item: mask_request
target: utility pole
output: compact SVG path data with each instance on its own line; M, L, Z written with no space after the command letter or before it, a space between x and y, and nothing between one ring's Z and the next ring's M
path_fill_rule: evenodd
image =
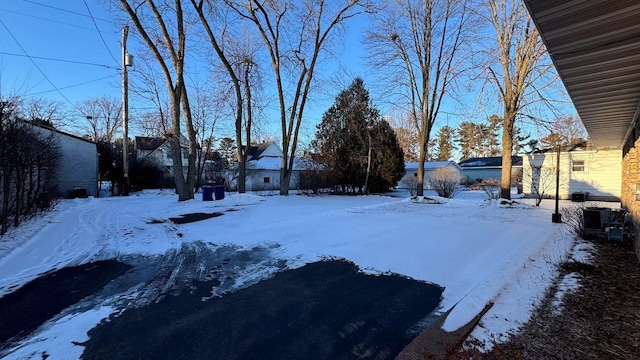
M124 25L122 33L122 114L123 136L123 186L122 193L125 197L129 195L129 167L128 144L128 81L127 66L131 66L128 60L127 47L128 26Z

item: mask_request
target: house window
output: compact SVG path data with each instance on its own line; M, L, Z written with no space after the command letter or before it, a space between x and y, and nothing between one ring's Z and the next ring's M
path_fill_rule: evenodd
M583 160L573 160L572 169L572 171L584 171L585 169L585 161Z
M269 184L270 182L270 178L268 177L264 177L263 181L265 184Z
M414 173L414 177L417 177L417 173L418 172Z

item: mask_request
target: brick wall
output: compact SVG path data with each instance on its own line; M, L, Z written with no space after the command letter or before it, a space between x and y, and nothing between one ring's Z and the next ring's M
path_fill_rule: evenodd
M628 141L623 152L622 175L621 202L622 206L626 208L632 216L636 231L635 247L639 262L640 260L640 200L636 201L636 196L640 199L640 194L636 195L640 190L640 181L639 171L640 163L639 164L640 156L639 152L640 146L640 139L634 137ZM636 186L639 186L637 191Z

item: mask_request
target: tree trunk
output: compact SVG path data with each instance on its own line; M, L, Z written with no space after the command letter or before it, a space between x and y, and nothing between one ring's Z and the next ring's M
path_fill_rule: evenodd
M512 162L512 158L511 158L513 146L513 132L515 115L508 114L505 110L505 119L503 127L502 144L503 149L502 152L501 187L501 198L507 199L511 199L511 184Z
M425 141L422 141L420 147L419 155L418 160L417 178L416 189L416 196L420 197L424 196L424 164L427 150L425 144L424 146ZM421 135L418 137L423 138L423 136Z
M367 168L365 181L364 186L364 190L365 194L369 194L369 184L368 186L371 168L372 152L372 142L370 133L368 133L368 141L369 143L367 161Z
M238 181L237 179L238 191L240 193L246 193L246 162L242 156L240 160L238 163ZM238 148L242 148L241 146Z
M292 169L288 168L289 169L281 168L280 179L280 195L287 195L289 194L291 175L292 177Z

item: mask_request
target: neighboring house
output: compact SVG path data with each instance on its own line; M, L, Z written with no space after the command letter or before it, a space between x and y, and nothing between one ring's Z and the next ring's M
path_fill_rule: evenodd
M58 195L62 197L68 197L73 196L74 190L85 189L88 196L98 196L98 156L97 143L56 129L30 123L37 129L47 135L52 135L57 143L60 154L59 166L57 172L58 188Z
M573 150L560 153L560 184L559 199L569 199L573 193L589 193L588 200L613 201L620 201L622 177L622 149L601 149L599 150ZM528 154L523 155L523 191L526 196L531 194L532 181L544 182L546 179L532 179L532 175L536 172L536 167L547 168L548 172L542 171L542 176L551 176L553 184L545 193L550 197L555 197L555 177L554 172L557 161L557 152L547 152Z
M273 142L266 142L259 144L251 145L248 152L246 166L246 189L249 191L280 190L280 177L283 153L279 147ZM317 169L319 165L309 158L295 158L290 184L290 189L298 189L300 186L300 175L302 171ZM237 171L235 167L230 171Z
M157 137L146 137L136 136L134 140L134 147L136 159L140 162L144 161L155 164L162 169L164 178L168 179L173 177L173 161L170 150L170 144L165 138ZM185 175L186 175L188 160L188 141L186 137L181 136L180 142L182 150L182 158Z
M424 162L424 176L423 189L431 189L430 180L433 176L434 171L439 168L450 168L457 172L462 177L462 169L455 161L439 161L435 162ZM399 183L399 188L411 188L417 177L418 166L418 162L405 163L405 174Z
M502 172L502 156L497 156L495 157L485 157L471 158L463 160L458 163L462 170L463 182L471 184L485 180L501 180ZM512 179L519 176L522 172L522 156L512 156Z

